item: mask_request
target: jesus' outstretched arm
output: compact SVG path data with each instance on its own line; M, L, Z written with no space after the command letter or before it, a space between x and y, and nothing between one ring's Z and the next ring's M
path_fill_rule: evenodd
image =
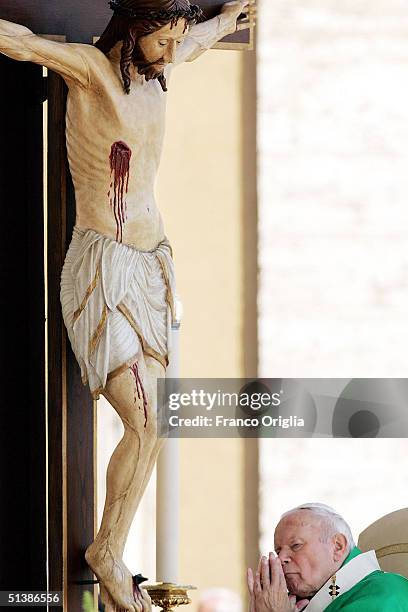
M250 28L250 23L247 18L240 26L237 22L240 15L255 15L256 8L254 3L249 0L234 0L224 4L219 15L213 18L194 25L190 28L187 36L184 41L177 50L174 64L178 64L185 61L189 62L193 61L199 57L206 51L214 46L219 41L239 29Z
M77 44L55 42L36 35L24 26L0 19L0 52L8 57L21 61L28 61L48 67L64 77L67 82L73 81L85 87L89 84L88 68L80 50L81 45Z

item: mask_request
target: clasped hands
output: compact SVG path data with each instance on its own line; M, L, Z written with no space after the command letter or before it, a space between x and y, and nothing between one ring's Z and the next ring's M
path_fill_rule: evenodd
M296 603L296 596L288 594L286 582L280 559L270 552L268 557L261 557L256 573L249 567L247 574L247 578L250 601L249 612L297 612L305 609L310 601L304 599Z

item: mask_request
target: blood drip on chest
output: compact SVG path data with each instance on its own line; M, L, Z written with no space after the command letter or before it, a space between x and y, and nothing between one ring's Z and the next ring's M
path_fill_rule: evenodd
M146 395L140 375L138 365L136 361L130 368L131 371L135 379L136 386L135 397L135 404L139 400L143 400L143 405L144 415L145 419L144 428L146 428L147 422L147 399Z
M111 208L114 214L117 229L116 234L116 241L122 242L123 236L123 231L127 218L127 206L125 197L128 191L130 163L132 152L126 143L122 141L117 141L112 144L109 160L110 160L111 178L110 189L108 194Z

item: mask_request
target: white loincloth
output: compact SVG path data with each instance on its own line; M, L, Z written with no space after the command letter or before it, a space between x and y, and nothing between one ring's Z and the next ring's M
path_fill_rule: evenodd
M158 245L153 252L140 251L131 246L117 242L92 230L86 230L75 227L72 240L67 253L61 277L61 300L63 316L73 350L80 367L84 384L88 383L93 396L97 398L109 378L120 373L137 358L148 355L158 360L164 367L168 365L170 328L174 314L174 270L170 245L166 239Z

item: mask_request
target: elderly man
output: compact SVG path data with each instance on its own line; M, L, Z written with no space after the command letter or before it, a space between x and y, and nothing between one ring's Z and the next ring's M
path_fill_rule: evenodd
M256 574L248 568L248 585L250 596L250 612L288 612L307 609L307 612L313 612L345 610L349 612L408 612L408 580L396 574L381 572L374 551L363 553L355 546L349 526L334 510L322 504L313 503L300 506L283 515L275 530L275 555L269 552L269 558L262 557Z

